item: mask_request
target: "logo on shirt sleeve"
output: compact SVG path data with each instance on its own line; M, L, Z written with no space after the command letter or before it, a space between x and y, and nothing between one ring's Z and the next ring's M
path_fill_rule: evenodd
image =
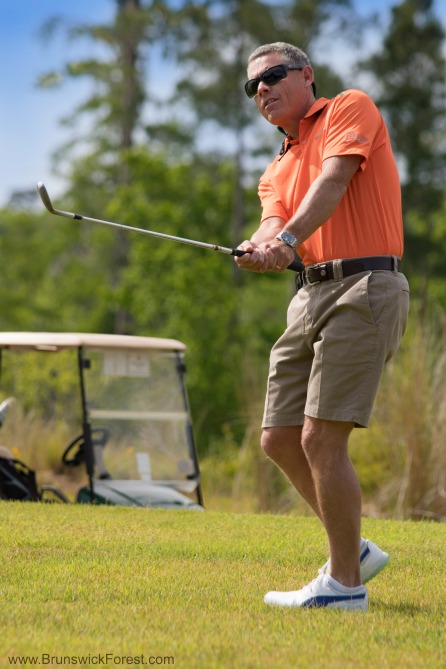
M361 144L366 143L368 143L368 139L366 137L359 135L352 131L348 131L344 137L344 141L348 143L352 143L356 142Z

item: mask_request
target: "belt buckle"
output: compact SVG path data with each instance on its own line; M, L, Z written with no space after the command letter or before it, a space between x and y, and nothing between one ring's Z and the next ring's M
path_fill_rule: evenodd
M311 284L318 283L325 280L325 276L327 275L326 264L320 264L307 268L307 279ZM318 277L313 279L313 275L314 276Z
M316 266L307 269L306 273L306 277L309 283L312 284L319 283L320 281L319 274Z

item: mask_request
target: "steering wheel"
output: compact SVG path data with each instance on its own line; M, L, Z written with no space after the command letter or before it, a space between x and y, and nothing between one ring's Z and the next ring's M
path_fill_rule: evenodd
M85 462L85 442L84 433L79 435L69 443L62 456L62 463L66 466L71 467L75 467ZM93 428L91 431L92 446L98 446L105 447L106 444L110 436L110 431L106 428Z

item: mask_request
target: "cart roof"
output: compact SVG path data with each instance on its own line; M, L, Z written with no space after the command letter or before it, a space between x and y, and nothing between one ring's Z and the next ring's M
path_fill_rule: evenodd
M124 335L110 334L54 332L0 332L0 349L16 349L31 350L54 351L84 347L100 349L125 349L168 350L183 351L187 348L184 343L171 339Z

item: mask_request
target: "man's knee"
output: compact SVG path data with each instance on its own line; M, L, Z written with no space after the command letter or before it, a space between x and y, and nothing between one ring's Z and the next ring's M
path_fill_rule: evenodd
M323 448L324 442L323 444L324 436L322 426L319 421L311 420L306 419L302 432L302 448L307 458L315 456Z
M284 453L291 449L296 449L300 448L301 435L302 429L300 426L288 426L284 427L278 427L264 428L262 432L261 441L261 446L266 456L273 460L277 460Z
M276 451L278 447L279 441L276 429L274 428L266 428L262 430L261 441L261 447L264 452L266 456L271 458Z
M306 417L305 423L303 427L301 441L303 450L310 466L317 466L318 463L325 463L334 458L345 455L348 451L348 442L350 433L353 427L352 423L325 420L310 418Z

